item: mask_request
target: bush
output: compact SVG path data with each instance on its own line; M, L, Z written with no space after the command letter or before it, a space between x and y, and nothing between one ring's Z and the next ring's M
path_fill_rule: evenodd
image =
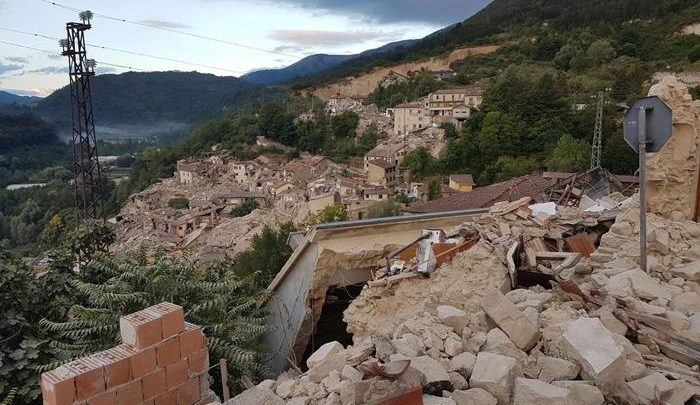
M369 207L368 218L380 218L396 216L400 215L400 205L390 199L375 204Z
M245 216L249 214L256 209L259 208L259 204L254 200L250 200L245 202L241 205L235 208L231 212L231 217L241 217Z
M189 201L187 198L181 197L177 197L169 200L168 205L169 207L177 209L185 209L189 208Z

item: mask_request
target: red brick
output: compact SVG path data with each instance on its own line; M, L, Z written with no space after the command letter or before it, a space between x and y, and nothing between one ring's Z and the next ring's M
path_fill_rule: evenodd
M175 389L162 394L154 399L154 405L173 405L178 404L178 391L179 390Z
M64 365L75 373L76 397L77 400L84 400L96 395L106 390L105 385L104 371L102 362L98 359L89 357L78 359Z
M159 314L162 320L162 331L163 339L177 335L185 330L184 317L184 312L182 306L167 302L163 302L148 308Z
M120 387L116 390L117 400L117 405L136 405L140 404L143 400L142 383L140 379L138 379Z
M175 337L166 341L162 343L156 347L157 358L157 362L159 367L165 367L171 364L180 359L180 347L179 338Z
M132 375L134 379L140 378L155 371L157 367L156 360L156 353L155 348L151 348L136 352L133 352L131 359L132 371Z
M108 390L114 387L125 384L131 380L132 373L131 370L131 353L120 346L95 354L93 357L98 359L103 363L106 387Z
M104 392L93 397L88 399L87 404L90 405L117 405L117 399L116 392L110 391L108 392Z
M187 358L188 362L189 369L191 374L200 374L206 371L208 367L208 352L206 348L196 352L192 354Z
M164 369L159 369L154 373L147 375L142 378L143 395L144 399L148 400L153 398L165 392L166 390L166 377Z
M187 379L188 375L188 365L186 360L178 360L178 361L166 367L167 388L172 389L184 384Z
M186 322L185 327L185 331L180 336L180 354L183 359L203 348L204 341L202 332L200 327Z
M192 405L196 403L200 399L199 378L191 378L186 381L179 389L179 405Z
M42 398L45 405L59 405L72 404L75 398L75 373L63 365L51 371L43 373L41 377Z
M120 333L122 342L137 350L141 350L147 347L154 345L162 340L162 322L159 314L147 309L134 313L120 317Z

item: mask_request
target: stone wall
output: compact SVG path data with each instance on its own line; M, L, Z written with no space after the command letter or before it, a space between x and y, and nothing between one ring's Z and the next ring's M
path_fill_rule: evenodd
M692 100L686 85L673 76L667 76L649 90L649 94L661 97L673 110L673 134L665 146L657 153L648 155L647 160L648 211L666 217L672 216L676 219L694 219L696 212L696 198L698 183L698 170L700 166L700 152L698 148L700 137L700 103Z
M207 342L200 327L184 321L183 310L180 306L165 302L120 318L120 332L123 345L72 361L42 375L41 382L43 401L44 405L95 404L124 404L133 405L146 404L181 405L204 404L211 402L208 375L209 362Z

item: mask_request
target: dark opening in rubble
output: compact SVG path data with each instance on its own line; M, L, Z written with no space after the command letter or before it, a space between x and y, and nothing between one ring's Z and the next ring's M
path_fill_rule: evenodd
M309 340L301 362L299 365L305 372L307 358L317 350L321 346L326 343L334 341L341 343L345 347L352 344L352 335L347 332L347 325L343 319L343 313L349 306L353 299L359 295L365 283L359 283L354 285L350 285L343 287L331 287L327 292L325 302L318 322L315 329L315 332Z

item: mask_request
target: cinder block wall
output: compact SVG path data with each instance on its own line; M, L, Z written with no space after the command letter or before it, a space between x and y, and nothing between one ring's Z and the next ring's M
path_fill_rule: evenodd
M182 306L165 302L120 318L120 332L123 344L108 350L75 360L41 375L41 385L44 405L140 405L182 405L205 404L210 402L208 374L209 363L207 342L200 327L185 322Z

